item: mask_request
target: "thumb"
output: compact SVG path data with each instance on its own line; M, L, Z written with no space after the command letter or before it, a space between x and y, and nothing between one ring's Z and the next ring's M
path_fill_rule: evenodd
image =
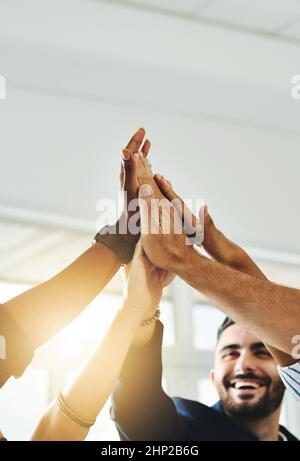
M174 199L178 198L177 194L174 191L172 187L172 184L167 179L162 176L158 174L155 174L154 178L157 185L164 196L170 201L174 200Z
M160 229L159 222L159 200L156 198L154 196L152 187L148 184L142 184L139 189L139 206L140 210L141 232L142 235L155 234L159 234Z
M172 186L171 182L162 176L156 173L155 178L156 183L164 195L174 206L180 219L181 219L185 227L187 234L191 234L195 232L194 228L195 229L197 225L197 220L191 211L186 205L182 198L177 195Z

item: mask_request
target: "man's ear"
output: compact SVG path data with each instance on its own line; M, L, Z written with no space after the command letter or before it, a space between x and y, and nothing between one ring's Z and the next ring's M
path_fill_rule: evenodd
M210 372L210 378L213 384L215 385L215 369L212 369Z

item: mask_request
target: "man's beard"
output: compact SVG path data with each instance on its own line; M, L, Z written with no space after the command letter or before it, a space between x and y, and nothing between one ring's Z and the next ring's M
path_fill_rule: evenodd
M262 398L256 404L251 404L251 399L245 399L243 403L237 403L230 395L224 383L222 384L217 384L217 389L221 403L226 414L236 421L245 422L257 422L273 414L280 406L282 402L285 390L285 387L280 378L273 382L272 388L270 387L271 383L266 387L266 390Z

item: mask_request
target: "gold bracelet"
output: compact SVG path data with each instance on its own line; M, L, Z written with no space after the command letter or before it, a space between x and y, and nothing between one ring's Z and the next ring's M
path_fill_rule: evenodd
M149 319L146 319L141 322L141 326L147 326L156 322L160 317L160 310L161 309L157 308L155 313L153 317Z
M56 399L56 403L58 407L65 416L70 419L74 422L86 428L89 428L95 424L95 421L91 422L84 419L76 415L66 404L63 398L61 393L59 393Z

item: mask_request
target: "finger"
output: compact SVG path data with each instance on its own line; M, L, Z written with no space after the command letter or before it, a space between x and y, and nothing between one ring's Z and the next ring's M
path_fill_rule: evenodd
M163 199L165 197L164 196L161 192L154 179L152 171L149 163L147 159L148 158L144 158L143 154L140 152L134 154L134 157L137 163L137 178L139 185L146 184L150 184L154 192L155 197L159 199Z
M122 191L124 184L124 180L125 174L123 162L121 160L121 167L119 177L120 184L120 188Z
M132 153L129 149L123 149L122 153L122 157L123 179L123 188L127 191L133 191L134 193L137 192L132 189L136 189L137 183L136 181L137 171L136 159Z
M199 220L203 226L204 228L205 220L209 218L212 219L209 216L207 208L207 205L204 205L200 207L199 212Z
M154 176L152 172L152 168L151 164L147 158L145 158L144 153L143 155L142 151L137 152L139 153L134 154L137 159L140 160L140 164L144 171L146 169L151 178L155 177Z
M202 245L204 241L205 233L205 220L209 219L209 216L207 211L207 207L208 206L204 205L200 207L199 214L199 218L197 224L196 231L195 244L198 245Z
M177 198L179 198L173 189L171 183L162 176L158 174L155 174L154 177L156 183L163 194L169 201L171 201Z
M128 143L126 147L126 149L128 149L132 152L134 153L138 151L139 150L142 143L145 135L145 131L144 128L140 128L132 137Z
M200 220L198 220L185 203L175 192L172 187L172 183L162 176L156 173L155 178L156 183L161 191L169 201L171 201L184 225L184 228L188 235L193 235L201 231L201 223L203 223L202 215L200 210L199 216Z
M121 152L121 162L120 179L120 184L121 190L124 189L125 170L124 163L129 160L131 159L131 152L127 149L123 149Z
M160 233L159 208L158 200L154 195L152 187L148 184L143 184L139 190L139 206L140 210L141 230L142 235L156 234Z
M208 217L208 208L206 204L204 207L204 216L205 218Z
M147 139L146 139L141 149L142 155L143 153L144 158L146 158L148 154L151 147L151 142Z
M187 223L191 226L196 224L196 218L186 205L182 199L176 194L172 187L172 183L162 176L157 173L154 177L157 184L161 191L168 200L172 202L179 216L182 220L185 218Z
M129 169L131 165L132 156L133 156L132 152L128 149L126 148L121 151L121 166L120 177L121 187L122 189L124 185L125 173L125 163L126 165L126 169Z

